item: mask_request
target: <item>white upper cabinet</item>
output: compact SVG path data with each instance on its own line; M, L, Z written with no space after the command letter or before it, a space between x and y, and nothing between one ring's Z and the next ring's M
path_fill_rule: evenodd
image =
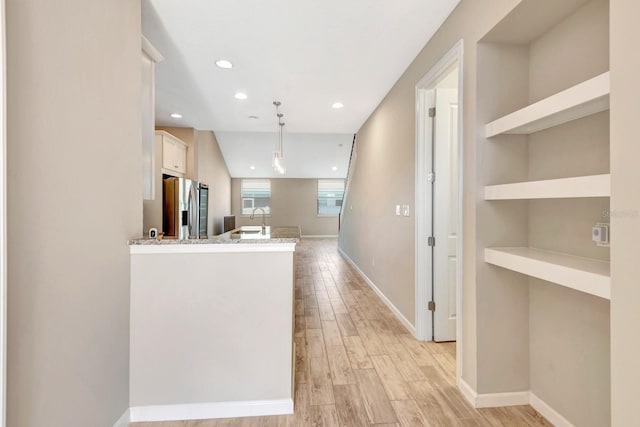
M156 139L160 138L162 149L162 167L165 172L169 171L179 174L178 176L183 176L186 174L187 152L187 144L174 136L164 131L156 131Z

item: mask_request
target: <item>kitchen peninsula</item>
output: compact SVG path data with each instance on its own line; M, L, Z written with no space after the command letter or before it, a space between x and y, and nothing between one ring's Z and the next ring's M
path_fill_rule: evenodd
M130 401L132 421L152 421L197 419L292 413L295 356L293 340L294 252L300 237L300 227L258 227L245 227L206 239L183 240L171 239L142 239L130 241L131 266L130 339Z

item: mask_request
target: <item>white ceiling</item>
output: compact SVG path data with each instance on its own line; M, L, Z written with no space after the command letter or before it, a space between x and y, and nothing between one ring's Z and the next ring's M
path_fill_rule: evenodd
M258 148L269 153L268 159L255 159L255 166L272 176L270 153L275 146L276 118L273 100L281 100L285 123L284 134L287 177L324 177L326 168L347 162L351 148L334 153L333 146L340 142L350 146L352 137L460 0L189 0L143 0L143 33L166 59L156 67L156 121L158 125L191 127L215 131L232 177L249 176L248 159ZM227 59L235 65L232 69L220 69L214 64L217 59ZM244 91L249 97L243 101L233 98L237 91ZM344 104L344 109L336 110L330 107L337 100ZM183 119L172 119L170 113L182 113ZM309 134L334 134L323 137L311 138ZM302 172L296 172L294 165L299 165ZM273 134L271 139L259 132Z

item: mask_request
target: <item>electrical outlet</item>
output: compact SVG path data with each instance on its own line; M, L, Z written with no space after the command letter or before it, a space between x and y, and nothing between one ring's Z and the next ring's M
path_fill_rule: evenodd
M409 217L410 215L410 210L409 205L403 205L403 216L405 217Z
M596 244L597 246L608 247L610 246L609 241L609 228L610 224L606 223L596 223L592 230L592 239Z

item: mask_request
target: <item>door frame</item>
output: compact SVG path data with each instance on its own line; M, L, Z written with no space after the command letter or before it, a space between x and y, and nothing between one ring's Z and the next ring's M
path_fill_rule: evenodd
M427 91L433 89L457 65L458 71L458 215L456 255L457 259L456 296L456 325L457 343L456 347L457 379L462 376L462 347L463 343L462 326L462 310L463 220L464 154L463 121L463 40L461 39L422 77L415 87L416 111L415 172L415 298L416 338L423 341L432 341L432 324L431 315L426 303L431 300L432 294L429 280L432 267L430 254L427 244L427 238L430 234L430 219L431 211L427 192L430 186L427 182L432 150L428 149L431 142L431 125L428 121L426 98Z

